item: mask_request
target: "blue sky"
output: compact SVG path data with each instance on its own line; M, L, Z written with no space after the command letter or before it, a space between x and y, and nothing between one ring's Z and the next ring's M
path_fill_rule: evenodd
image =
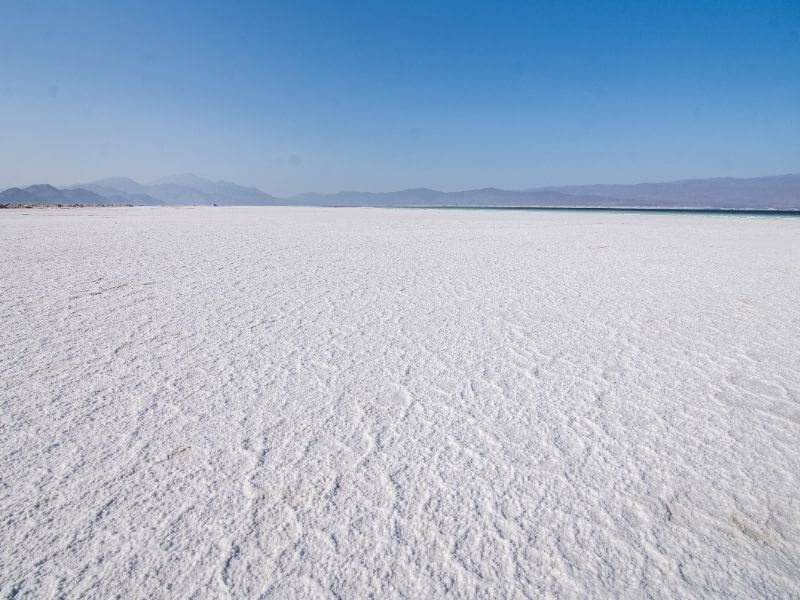
M276 194L353 189L381 191L421 186L450 190L489 186L520 188L565 184L648 181L711 176L746 176L800 172L800 2L393 2L164 2L0 0L0 188L46 181L61 185L120 174L144 181L183 171L257 186Z

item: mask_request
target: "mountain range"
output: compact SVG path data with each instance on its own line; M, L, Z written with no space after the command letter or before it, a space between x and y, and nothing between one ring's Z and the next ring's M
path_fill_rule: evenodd
M97 205L120 204L147 205L163 205L167 203L146 195L128 194L109 188L103 194L84 187L72 187L60 189L47 184L38 184L23 188L10 188L0 192L0 205L39 205L43 204L60 205Z
M169 177L145 184L127 178L117 177L60 188L45 184L34 185L24 188L10 188L0 193L0 205L17 204L49 204L218 205L353 206L530 207L618 207L800 210L800 174L747 178L719 178L625 185L589 185L537 188L525 190L510 190L487 188L450 192L421 188L389 192L346 191L330 194L307 193L283 198L273 196L259 189L222 181L216 182L189 174Z

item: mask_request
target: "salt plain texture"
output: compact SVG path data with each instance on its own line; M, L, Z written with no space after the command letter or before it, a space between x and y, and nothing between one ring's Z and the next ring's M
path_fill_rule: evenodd
M10 211L0 214L0 593L5 597L469 598L586 597L800 597L800 218L605 213L281 208L138 208Z

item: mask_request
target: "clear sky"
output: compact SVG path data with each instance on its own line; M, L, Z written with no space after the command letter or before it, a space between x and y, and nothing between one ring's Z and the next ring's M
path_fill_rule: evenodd
M800 1L580 2L300 1L260 2L37 0L0 0L0 188L42 182L68 184L117 174L145 181L183 171L256 186L275 194L352 189L376 191L424 186L447 190L492 186L518 189L547 185L665 180L690 177L767 175L800 171Z

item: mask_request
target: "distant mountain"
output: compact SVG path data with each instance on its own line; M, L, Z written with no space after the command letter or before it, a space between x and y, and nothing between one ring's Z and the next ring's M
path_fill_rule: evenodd
M83 188L59 189L47 184L36 184L23 189L17 188L11 188L0 193L0 204L21 204L25 205L58 204L68 205L75 204L97 205L102 204L126 204L130 203L124 198L118 197L107 197Z
M574 195L611 197L626 201L626 204L647 207L686 207L800 209L800 174L785 175L750 178L726 178L696 179L657 183L646 183L630 185L591 185L539 188Z
M26 187L25 191L36 197L40 203L62 203L67 201L67 198L56 188L47 184L39 184Z
M13 204L19 204L23 205L40 203L39 198L23 189L15 187L0 192L0 205Z
M657 208L704 208L800 210L800 174L752 178L729 178L701 179L629 185L587 185L538 188L527 190L508 190L491 188L446 192L425 188L410 189L393 192L372 192L346 191L329 194L308 193L286 198L272 196L259 189L222 181L213 181L189 174L182 174L143 184L127 178L115 177L60 189L44 184L23 188L12 188L0 193L0 204L76 204L196 205L376 206L507 207L634 207Z
M75 188L71 189L65 189L59 190L61 194L65 199L67 203L82 204L129 204L125 198L117 197L110 198L98 194L89 190L81 188Z
M150 198L164 204L191 205L209 205L213 204L230 205L268 205L286 203L256 188L241 186L233 183L221 181L215 182L190 174L169 177L146 184L141 184L130 179L117 177L96 181L76 186L89 189L105 196L122 195L130 198L133 203L142 203L143 198Z
M489 188L451 192L442 192L425 188L386 193L342 192L331 194L304 194L290 198L293 203L302 204L350 206L366 205L375 206L472 206L541 207L603 207L773 209L800 209L800 174L745 179L729 178L708 179L629 185L600 185L553 187L518 191Z
M65 188L68 189L83 189L88 190L105 198L112 203L121 203L137 205L164 205L167 203L142 193L128 192L118 189L96 184L85 184L81 187Z
M70 187L83 187L89 189L89 185L95 185L119 192L123 192L127 194L141 194L145 193L144 188L141 184L129 178L118 177L115 177L93 182L89 184L83 184L72 186Z

